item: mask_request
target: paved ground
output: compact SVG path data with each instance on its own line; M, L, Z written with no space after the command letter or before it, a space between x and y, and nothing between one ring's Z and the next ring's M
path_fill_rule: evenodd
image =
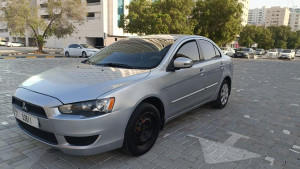
M16 87L24 80L30 76L56 66L80 61L78 59L17 59L13 60L0 60L0 168L119 168L168 168L172 169L179 168L212 168L216 169L233 168L241 169L246 168L250 169L259 168L287 168L296 169L300 167L300 61L235 60L235 68L232 94L227 107L222 110L215 110L207 106L199 108L170 122L160 134L158 141L150 152L140 157L130 157L117 150L92 156L79 157L64 154L60 151L38 142L23 134L17 127L11 109L11 96Z

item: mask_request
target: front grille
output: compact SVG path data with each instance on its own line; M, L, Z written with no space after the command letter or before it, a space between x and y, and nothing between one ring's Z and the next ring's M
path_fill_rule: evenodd
M12 101L13 105L17 108L23 111L28 113L42 118L46 118L47 119L46 113L45 112L43 108L39 106L32 104L22 100L18 99L14 97L13 96ZM24 103L26 108L25 110L24 108Z
M75 137L65 136L66 141L70 144L72 145L79 146L86 146L91 144L95 142L99 136L97 135L93 136L83 137Z
M57 145L58 143L54 134L49 132L43 131L34 127L31 126L17 119L16 119L18 124L20 127L21 128L31 135L32 135L38 139L39 139L50 144Z

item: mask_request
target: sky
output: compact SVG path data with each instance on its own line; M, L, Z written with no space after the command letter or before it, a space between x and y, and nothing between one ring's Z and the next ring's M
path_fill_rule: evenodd
M293 7L293 5L299 8L300 8L300 0L250 0L250 9L257 8L261 8L263 6L269 7L274 6L291 7Z

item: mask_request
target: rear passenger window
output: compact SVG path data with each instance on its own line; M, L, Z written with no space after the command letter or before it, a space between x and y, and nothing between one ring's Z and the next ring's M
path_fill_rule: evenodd
M190 41L192 42L188 42L181 46L181 47L177 53L177 56L190 58L191 59L195 62L199 61L200 58L197 45L195 41Z
M209 42L204 40L200 40L199 42L200 44L201 50L205 59L205 60L209 60L214 58L218 58L221 57L220 53L216 48L214 45Z

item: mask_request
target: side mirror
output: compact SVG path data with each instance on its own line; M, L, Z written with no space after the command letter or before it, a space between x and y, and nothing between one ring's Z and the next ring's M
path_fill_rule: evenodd
M76 47L79 49L81 49L81 47Z
M188 58L183 57L179 57L175 59L174 62L174 68L178 70L178 69L191 68L193 65L193 60L192 60Z

